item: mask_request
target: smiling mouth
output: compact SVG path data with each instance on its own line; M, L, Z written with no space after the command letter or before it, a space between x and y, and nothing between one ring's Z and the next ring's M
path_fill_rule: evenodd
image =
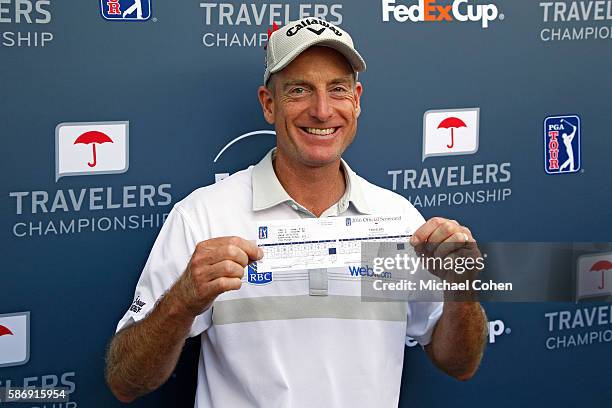
M335 133L339 128L335 127L329 128L319 128L305 127L301 127L302 130L307 133L314 135L323 136L327 136Z

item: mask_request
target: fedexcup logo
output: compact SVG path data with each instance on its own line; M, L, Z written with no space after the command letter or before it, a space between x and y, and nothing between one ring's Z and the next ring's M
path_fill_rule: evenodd
M453 22L451 21L465 22L469 21L476 22L480 22L483 29L489 28L489 23L497 19L502 20L506 17L500 12L495 4L472 4L467 0L454 0L451 4L443 5L437 4L436 0L419 0L417 4L408 5L396 4L395 0L382 0L382 13L384 22L390 21L391 17L398 22Z
M487 338L489 344L494 344L498 341L501 336L505 335L509 335L512 333L512 329L505 324L504 321L497 319L499 320L492 320L488 322L488 340ZM406 346L411 347L417 346L418 342L410 337L406 337Z

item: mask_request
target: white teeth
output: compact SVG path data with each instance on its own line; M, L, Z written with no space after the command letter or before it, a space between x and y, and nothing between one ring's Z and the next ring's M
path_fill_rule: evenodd
M335 132L336 128L328 128L324 129L314 128L305 128L305 130L309 133L317 135L329 135Z

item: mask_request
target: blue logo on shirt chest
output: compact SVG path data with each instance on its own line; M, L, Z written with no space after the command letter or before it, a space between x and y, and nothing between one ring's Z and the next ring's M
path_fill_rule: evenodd
M273 279L272 272L257 272L257 263L253 262L248 265L247 270L247 279L248 283L258 285L266 284L271 283Z

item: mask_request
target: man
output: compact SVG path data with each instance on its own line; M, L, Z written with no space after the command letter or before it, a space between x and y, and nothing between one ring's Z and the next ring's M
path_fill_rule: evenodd
M340 157L356 135L362 88L355 75L366 68L348 33L314 17L290 23L272 35L268 44L264 85L257 91L265 119L276 128L277 146L261 162L214 185L199 189L175 206L154 245L136 289L136 309L128 311L119 324L108 354L107 380L114 394L124 403L158 388L172 374L186 337L202 334L196 407L397 407L406 335L418 340L436 365L455 378L468 379L476 372L483 350L486 319L478 302L389 302L377 303L360 301L359 279L350 279L348 272L322 269L275 274L273 282L262 286L243 282L246 265L263 257L263 251L255 245L257 221L368 214L402 214L407 221L406 229L414 232L411 244L430 255L453 256L453 250L479 254L470 231L454 221L435 218L425 223L420 214L401 196L371 184L356 175ZM439 276L455 279L453 272L439 272Z

